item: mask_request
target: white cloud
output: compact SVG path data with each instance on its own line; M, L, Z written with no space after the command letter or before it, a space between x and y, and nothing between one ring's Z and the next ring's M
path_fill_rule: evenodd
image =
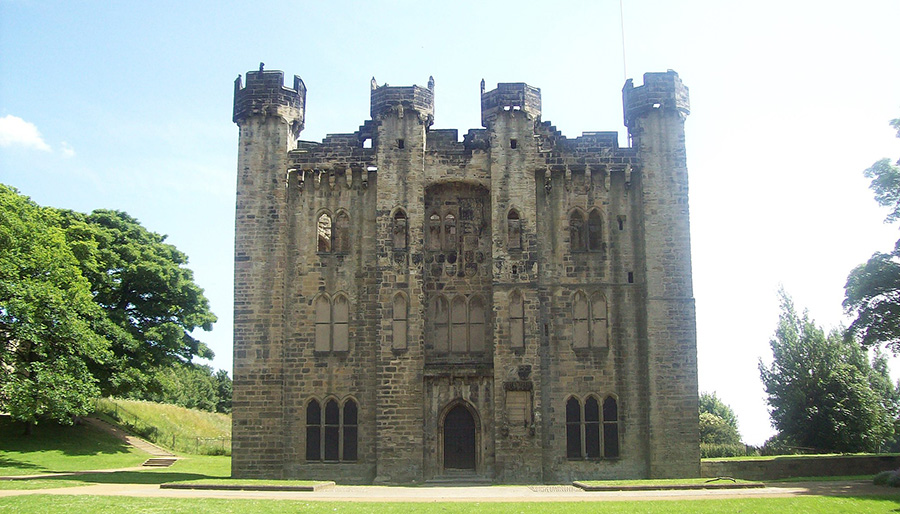
M64 140L61 144L61 151L63 156L67 158L74 157L76 154L73 147Z
M0 147L20 146L48 152L52 151L50 146L46 143L35 125L20 118L12 115L8 115L0 119Z

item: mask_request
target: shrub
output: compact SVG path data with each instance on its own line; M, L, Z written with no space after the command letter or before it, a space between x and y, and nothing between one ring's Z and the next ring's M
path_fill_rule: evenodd
M743 444L711 444L701 443L700 447L701 453L701 458L741 457L750 454L747 447Z

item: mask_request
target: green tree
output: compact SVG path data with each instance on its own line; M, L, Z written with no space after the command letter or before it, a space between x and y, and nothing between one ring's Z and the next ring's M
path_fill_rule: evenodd
M805 312L801 315L797 313L791 299L784 291L780 291L781 312L775 336L770 342L773 355L772 366L765 366L760 360L759 367L762 381L766 390L771 417L780 439L789 445L820 450L845 452L876 451L893 436L893 415L883 406L884 398L872 386L874 372L865 352L857 343L837 331L826 334Z
M62 224L85 277L89 280L95 301L122 331L112 340L115 359L111 365L94 370L103 383L103 393L142 397L147 391L159 390L160 385L154 381L158 371L178 363L190 362L193 357L212 358L214 353L192 334L197 329L210 330L216 319L202 290L194 281L192 272L187 266L187 256L165 241L166 237L147 230L135 219L121 211L97 210L87 215L70 211L61 211Z
M103 365L109 354L109 342L102 334L115 332L98 306L93 302L90 285L80 272L77 260L68 246L63 232L58 226L58 213L51 209L40 207L13 189L0 184L0 410L8 411L13 418L26 423L27 430L42 418L70 424L72 417L90 412L93 400L99 393L96 379L90 372L88 363Z
M845 298L843 305L847 312L855 317L848 330L849 335L857 337L865 347L874 347L884 344L896 354L900 354L900 241L890 253L877 252L865 263L858 266L850 272L845 287ZM864 172L865 176L871 180L870 185L879 204L890 209L886 218L887 222L897 221L900 217L900 161L893 165L889 159L881 159ZM890 121L900 138L900 118Z
M160 369L157 373L156 379L160 386L159 390L148 394L146 399L163 403L168 403L190 408L215 412L229 413L231 409L231 380L224 370L215 371L209 366L190 363L177 363Z
M706 412L719 418L732 428L736 437L735 442L739 443L741 440L737 424L737 417L731 407L727 405L718 397L715 392L709 393L700 393L700 413Z

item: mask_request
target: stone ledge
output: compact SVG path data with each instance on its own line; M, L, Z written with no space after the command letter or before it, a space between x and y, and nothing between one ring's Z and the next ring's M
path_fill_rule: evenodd
M698 490L721 489L735 489L764 488L765 484L758 482L741 483L727 482L715 482L711 481L703 484L671 484L641 485L637 484L631 485L592 485L574 480L573 485L585 491L592 492L633 491L675 490Z
M160 484L160 489L220 490L257 491L283 491L306 492L313 492L333 489L336 484L332 480L311 485L287 485L265 484L213 484L167 483Z

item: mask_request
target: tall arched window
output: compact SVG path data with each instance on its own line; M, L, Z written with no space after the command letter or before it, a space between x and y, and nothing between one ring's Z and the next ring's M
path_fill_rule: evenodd
M393 250L404 250L408 248L408 222L406 213L402 209L398 209L393 218L392 228Z
M462 353L466 352L467 342L467 309L466 300L463 295L458 295L453 298L451 305L451 344L450 351L454 353Z
M469 329L468 346L467 350L470 352L482 352L485 348L485 307L481 297L476 295L469 300Z
M450 332L449 321L449 304L446 298L439 294L431 299L429 311L429 318L433 324L434 334L433 347L436 352L445 353L449 351Z
M408 307L406 298L402 293L398 293L393 297L392 314L392 349L407 349Z
M346 296L339 294L333 299L329 299L327 295L321 294L314 300L315 318L315 352L327 352L331 351L340 352L349 350L349 302Z
M319 402L314 399L307 404L306 415L306 460L311 461L316 461L321 460L321 408Z
M618 422L618 413L616 400L611 394L603 400L602 408L596 396L589 394L583 404L574 396L570 397L566 403L566 456L570 459L576 459L619 458Z
M441 218L436 212L429 215L426 237L426 249L436 251L441 249L442 231Z
M342 460L347 461L353 461L357 460L358 450L358 408L356 402L349 398L345 403L343 408L342 427L342 435L343 449Z
M345 254L350 252L350 220L349 215L345 212L342 211L337 214L335 221L333 233L334 253Z
M578 252L587 250L586 242L586 238L584 222L584 216L578 211L574 211L570 216L569 224L570 234L570 248L572 252Z
M521 240L521 220L519 214L515 209L511 209L508 214L507 219L507 229L508 249L521 249L522 245Z
M566 407L566 456L570 459L578 459L582 458L581 428L581 407L579 402L576 398L572 397L567 400Z
M509 308L509 322L510 344L513 348L520 348L524 347L524 301L522 295L517 292L510 293Z
M591 251L599 251L602 247L602 219L598 209L592 209L588 218L588 249Z
M603 440L604 456L608 458L615 458L619 456L618 414L617 403L615 398L608 396L603 403Z
M332 218L326 213L322 213L317 220L317 252L324 253L330 253L332 250Z
M458 245L457 236L457 223L456 216L451 213L447 213L444 218L444 236L442 249L446 251L456 250Z
M573 346L576 348L586 348L590 346L589 321L589 307L587 299L583 292L577 291L574 296L573 301Z
M315 351L324 352L331 350L331 303L326 295L320 295L314 300L315 316Z
M332 313L333 313L333 334L332 347L335 352L349 351L349 302L346 296L342 295L335 296Z
M590 335L590 346L596 348L602 348L608 346L608 324L607 303L605 298L600 292L592 294L590 305L591 316Z
M336 400L332 399L327 401L325 405L324 443L324 460L329 461L335 461L340 460L340 410Z

